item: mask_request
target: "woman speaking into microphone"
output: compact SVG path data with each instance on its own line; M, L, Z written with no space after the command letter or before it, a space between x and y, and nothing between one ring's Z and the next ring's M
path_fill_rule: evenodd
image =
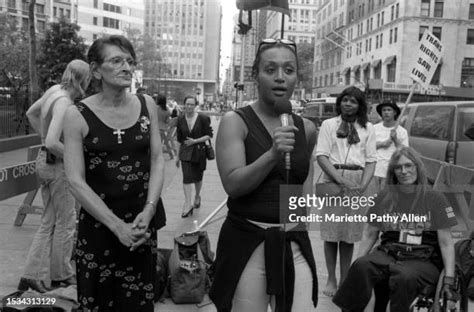
M316 128L311 122L293 114L288 115L288 125L282 125L280 118L281 112L276 108L283 104L288 103L296 85L298 65L295 42L283 39L265 39L260 43L252 69L253 76L257 83L258 99L252 104L227 113L221 121L216 142L217 164L223 185L229 197L227 203L229 211L221 230L217 248L215 278L209 295L219 311L267 311L269 305L281 311L313 311L317 302L317 281L315 263L307 231L284 232L280 219L280 185L288 184L299 185L311 182L312 174L310 158L316 139ZM291 170L285 169L285 155L291 152Z

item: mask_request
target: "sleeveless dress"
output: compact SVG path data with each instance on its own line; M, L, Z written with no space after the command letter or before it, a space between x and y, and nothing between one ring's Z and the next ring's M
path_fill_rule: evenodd
M78 296L81 311L153 311L153 306L157 246L155 221L150 222L151 239L132 252L105 226L88 213L84 208L80 211L76 255L76 261ZM145 102L141 100L141 112L138 120L132 127L122 130L120 137L116 131L106 125L83 103L77 104L78 109L88 124L89 131L83 142L86 182L114 213L126 223L131 223L145 205L149 180L150 164L150 121Z

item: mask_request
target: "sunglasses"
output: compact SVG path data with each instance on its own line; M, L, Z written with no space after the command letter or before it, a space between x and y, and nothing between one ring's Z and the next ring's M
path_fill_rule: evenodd
M294 41L287 39L282 39L266 38L268 39L263 39L260 43L258 47L258 51L260 52L261 48L265 45L273 45L282 44L288 46L293 49L296 54L296 44Z

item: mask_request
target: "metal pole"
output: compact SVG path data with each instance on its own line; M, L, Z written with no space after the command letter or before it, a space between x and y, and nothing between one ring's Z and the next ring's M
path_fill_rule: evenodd
M285 16L282 12L281 14L282 15L281 22L281 39L285 38L284 37L284 30L285 20Z
M244 80L245 60L245 42L246 44L245 36L243 33L241 36L241 55L240 74L239 84L244 86ZM244 90L237 90L238 94L238 104L237 106L238 108L242 107L243 101L243 96Z

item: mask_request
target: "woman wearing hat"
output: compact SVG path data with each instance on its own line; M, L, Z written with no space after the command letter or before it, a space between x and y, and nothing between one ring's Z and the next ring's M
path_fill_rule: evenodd
M396 149L402 145L408 146L408 135L406 129L399 125L395 130L396 119L397 120L401 112L400 108L392 101L382 101L376 108L378 114L382 117L382 121L374 126L376 137L377 161L374 175L377 188L379 190L384 189L389 160Z

